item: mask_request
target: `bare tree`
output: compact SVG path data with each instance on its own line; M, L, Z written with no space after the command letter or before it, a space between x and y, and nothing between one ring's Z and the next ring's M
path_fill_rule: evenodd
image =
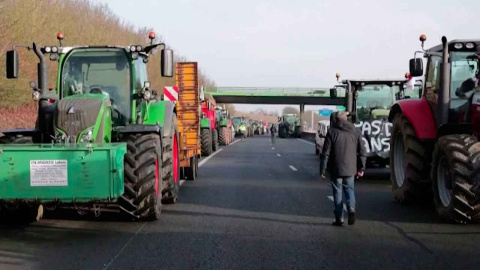
M288 107L284 107L282 111L282 114L295 114L299 116L300 114L299 109L295 108L296 107L286 106Z

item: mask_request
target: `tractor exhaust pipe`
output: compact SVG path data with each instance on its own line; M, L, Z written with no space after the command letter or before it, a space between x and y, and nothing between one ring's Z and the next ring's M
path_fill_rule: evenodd
M35 53L39 59L39 62L37 66L38 78L38 86L41 93L41 97L42 97L48 94L48 65L45 56L41 51L41 48L39 47L34 43L33 44L33 49Z
M448 123L448 114L450 102L450 69L449 56L448 43L447 39L444 35L442 38L443 52L443 56L441 68L441 73L442 75L440 85L440 89L438 97L438 103L439 117L438 122L439 120L438 126Z
M37 67L38 79L38 88L40 91L40 97L39 101L37 123L36 128L41 131L41 142L47 143L51 140L51 136L54 134L53 129L54 107L50 103L48 99L56 99L55 94L49 92L48 85L48 78L49 80L48 71L48 66L47 61L44 54L41 52L41 48L34 43L33 44L33 49L39 60Z

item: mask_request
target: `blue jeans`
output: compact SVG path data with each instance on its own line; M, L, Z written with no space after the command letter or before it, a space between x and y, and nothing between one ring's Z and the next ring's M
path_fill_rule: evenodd
M354 176L349 177L333 177L331 181L332 188L333 192L334 204L335 207L334 212L336 219L343 219L343 204L345 200L349 214L350 213L354 213L356 204L354 190ZM342 199L342 193L345 196Z

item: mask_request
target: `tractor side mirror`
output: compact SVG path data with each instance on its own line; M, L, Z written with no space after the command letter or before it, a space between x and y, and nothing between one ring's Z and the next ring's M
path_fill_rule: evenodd
M410 72L409 72L412 77L416 77L423 76L423 60L420 58L413 58L415 59L411 59L409 63L409 68Z
M161 64L160 62L161 68L161 76L164 77L173 77L174 69L174 63L173 50L168 49L164 49L161 53Z
M334 99L338 97L338 93L336 88L331 88L330 91L330 98Z
M19 59L18 52L14 50L11 50L6 52L6 78L9 79L14 79L18 78L19 68Z

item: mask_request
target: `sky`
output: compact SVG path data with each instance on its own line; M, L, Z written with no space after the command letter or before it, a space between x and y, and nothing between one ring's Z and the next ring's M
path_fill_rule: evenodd
M364 0L360 1L332 0L243 0L239 1L213 0L92 0L96 2L106 3L119 17L138 27L150 27L163 37L166 43L189 60L198 62L201 69L220 86L279 87L331 87L336 83L335 74L340 73L342 78L402 78L408 70L408 61L420 47L419 34L427 34L426 48L440 43L440 38L444 35L450 39L473 38L478 35L480 0L445 1L441 0ZM261 106L243 105L239 109L252 110ZM268 110L282 107L261 105Z

